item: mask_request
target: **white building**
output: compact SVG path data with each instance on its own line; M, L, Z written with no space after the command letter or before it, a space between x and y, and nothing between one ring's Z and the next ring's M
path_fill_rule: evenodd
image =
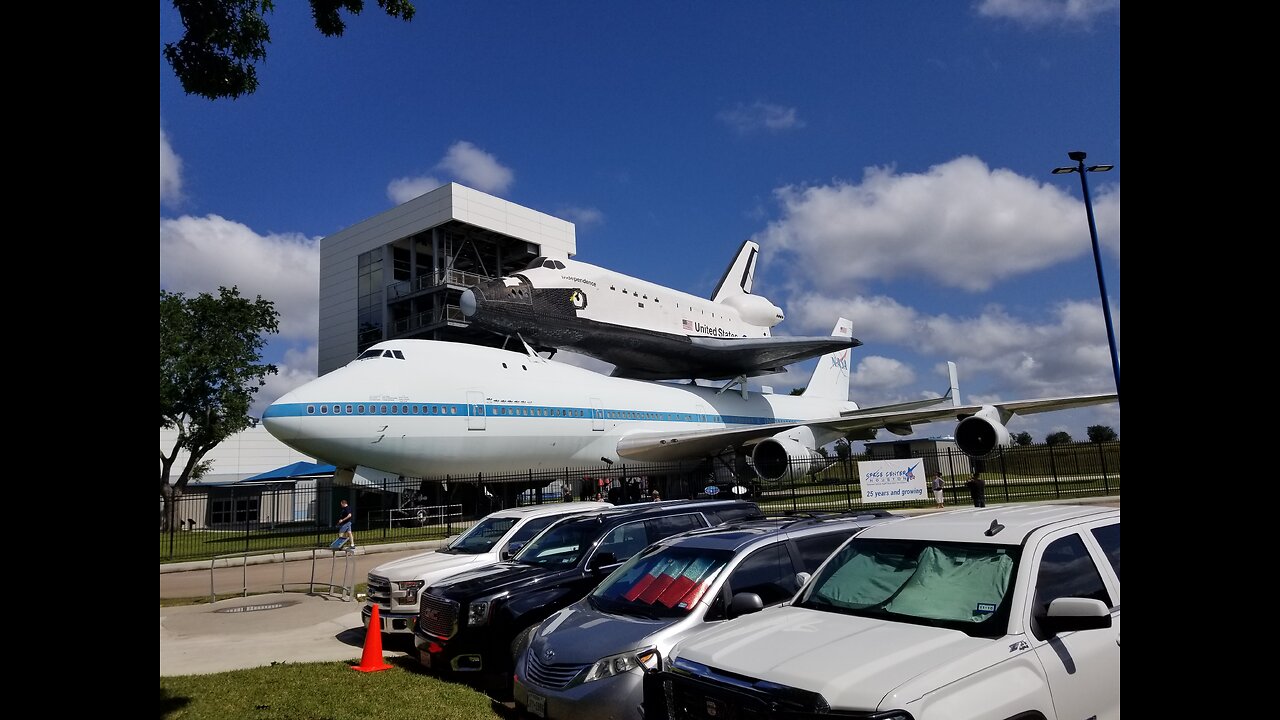
M576 254L576 229L572 223L454 183L450 183L321 240L318 373L322 375L346 364L370 346L385 339L404 338L445 339L494 345L502 340L495 334L471 329L458 308L459 294L482 279L509 275L525 268L536 257L569 258Z

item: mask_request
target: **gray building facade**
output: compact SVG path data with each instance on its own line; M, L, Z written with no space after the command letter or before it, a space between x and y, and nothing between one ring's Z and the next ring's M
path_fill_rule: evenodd
M570 258L576 254L576 228L571 222L451 182L321 240L320 250L318 372L322 375L344 365L370 346L385 339L410 338L462 341L493 345L501 344L500 336L470 328L458 307L459 294L481 280L509 275L527 267L535 257Z

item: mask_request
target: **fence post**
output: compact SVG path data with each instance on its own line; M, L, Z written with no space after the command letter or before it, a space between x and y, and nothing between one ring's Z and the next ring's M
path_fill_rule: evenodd
M851 467L851 457L852 453L850 448L850 455L847 455L844 460L845 469L844 476L844 481L846 493L846 510L852 510L852 501L851 488L852 482Z
M451 498L450 480L450 476L446 474L446 478L444 482L445 497L446 529L446 538L452 535L452 515L449 511L449 506Z
M249 551L250 541L249 510L248 503L246 498L246 504L244 510L244 551L247 555ZM238 502L235 497L235 492L233 489L233 503L232 501L233 513L238 506Z
M169 549L168 558L173 559L174 537L174 525L173 521L174 517L176 501L176 497L172 497L172 492L166 503L168 507L169 541Z
M1107 468L1105 458L1105 453L1103 447L1104 443L1097 443L1104 486L1104 493L1109 496L1109 484L1107 472Z
M383 509L387 518L387 522L383 529L383 538L384 542L388 539L391 526L393 522L393 511ZM382 479L382 494L378 505L383 506L386 501L387 495L387 479L384 475ZM366 512L366 518L369 516ZM396 496L399 497L399 492Z
M998 445L997 449L1000 465L1005 501L1006 503L1010 501L1009 490L1009 485L1007 465L1003 446Z
M1055 498L1061 498L1061 492L1055 458L1053 444L1047 444L1051 470L1053 476L1054 490L1054 494Z

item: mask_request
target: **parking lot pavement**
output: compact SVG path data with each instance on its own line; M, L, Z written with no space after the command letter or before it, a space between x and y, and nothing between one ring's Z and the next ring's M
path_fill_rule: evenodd
M212 585L217 594L238 593L247 585L252 595L202 604L160 608L160 676L212 673L270 665L274 662L315 662L359 660L367 637L360 613L362 604L353 597L344 601L340 588L330 588L330 582L341 586L348 571L351 586L365 582L369 570L380 564L425 551L422 547L399 549L393 546L375 546L351 556L351 568L347 570L345 553L339 553L336 563L328 553L318 557L314 567L310 559L213 569ZM160 598L207 598L210 594L211 572L207 565L202 569L160 573ZM404 656L413 650L411 638L383 636L383 657ZM291 592L278 592L283 578Z

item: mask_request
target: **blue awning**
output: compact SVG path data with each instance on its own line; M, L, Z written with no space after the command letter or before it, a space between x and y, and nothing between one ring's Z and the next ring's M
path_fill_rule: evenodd
M238 482L244 483L296 479L331 477L337 469L334 465L310 463L301 461L247 478Z

